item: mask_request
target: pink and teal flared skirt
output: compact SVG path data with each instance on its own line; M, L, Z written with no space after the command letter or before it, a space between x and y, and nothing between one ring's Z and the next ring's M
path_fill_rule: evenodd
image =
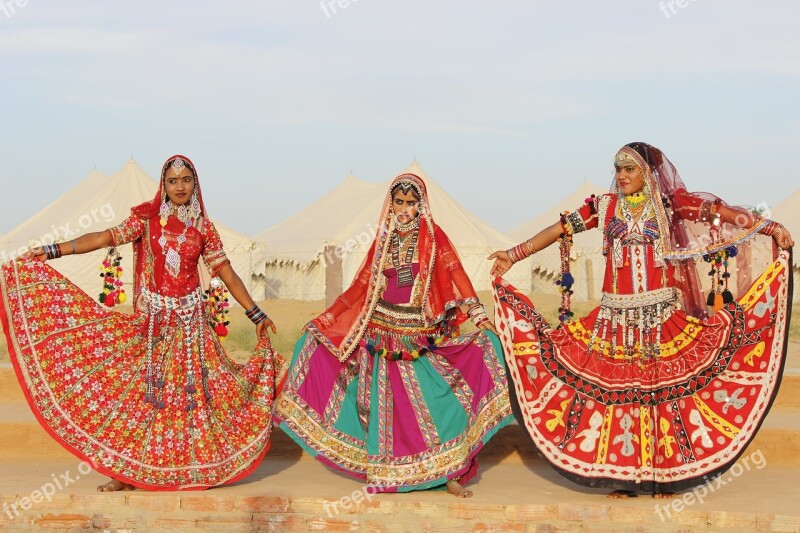
M508 394L505 364L499 339L491 333L480 332L444 340L431 351L414 360L394 360L371 354L364 342L346 362L341 362L311 334L306 333L297 343L284 390L276 404L276 416L282 429L308 452L326 465L367 482L380 492L401 492L442 486L454 478L466 483L477 471L476 455L498 430L513 421ZM428 343L423 337L414 341L421 347Z

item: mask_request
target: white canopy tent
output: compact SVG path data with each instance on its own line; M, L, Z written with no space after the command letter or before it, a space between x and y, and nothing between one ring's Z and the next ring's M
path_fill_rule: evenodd
M380 203L376 200L382 193L380 184L366 182L351 174L323 197L284 221L265 230L255 236L255 241L268 244L264 261L252 271L261 278L258 287L263 287L265 298L308 300L325 299L325 269L336 259L333 254L326 258L324 253L327 246L337 246L343 249L342 264L346 280L351 280L374 237Z
M0 249L4 254L4 260L19 256L30 246L42 243L65 242L89 232L101 231L119 224L129 216L131 207L153 198L157 189L157 182L141 169L135 161L131 160L115 174L108 176L95 170L56 200L13 230L0 241ZM50 263L79 287L93 297L100 293L102 285L99 268L107 250L99 250L94 252L75 256L65 256ZM219 223L215 223L219 231L232 265L249 289L252 285L251 265L257 262L259 247L251 240ZM133 284L132 246L128 244L120 248L123 259L123 281L129 294Z
M121 223L130 213L130 207L153 197L156 187L155 182L132 159L115 174L108 176L95 170L56 200L6 235L2 242L2 248L12 258L22 253L30 246L42 243L65 242L86 233L100 231ZM99 267L107 251L99 250L91 253L74 256L65 256L50 263L91 296L96 296L102 288ZM130 244L120 248L123 256L123 279L126 291L130 291L132 284L132 252Z
M375 235L379 215L391 179L381 183L366 182L351 175L322 198L291 217L257 235L254 240L269 243L266 261L257 273L263 275L268 297L307 300L324 299L326 294L326 267L335 261L335 249L342 250L342 286L347 287L363 261ZM477 290L488 290L490 262L485 258L493 250L510 248L512 241L470 213L435 183L416 162L402 172L418 174L428 187L432 212L437 223L449 236L459 253L466 270Z
M600 299L605 263L602 253L602 233L597 230L590 230L579 234L574 235L571 256L571 272L575 280L573 299L577 301ZM559 221L560 214L565 211L575 211L584 205L585 199L593 195L607 194L608 190L584 180L573 192L548 210L510 232L511 236L518 242L528 239L544 229ZM516 267L527 265L531 271L530 286L531 293L555 293L556 288L555 283L561 271L561 262L558 242L543 250L537 252L527 261Z

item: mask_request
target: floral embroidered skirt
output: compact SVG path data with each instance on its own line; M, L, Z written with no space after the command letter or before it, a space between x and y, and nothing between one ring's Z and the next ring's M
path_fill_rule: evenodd
M552 329L527 297L499 278L493 284L500 336L507 354L508 369L520 421L541 453L564 476L582 485L653 493L684 490L723 473L741 456L763 421L778 391L784 363L791 310L792 281L789 254L784 251L739 300L701 321L676 308L671 309L658 327L629 333L636 349L628 353L610 327L596 327L609 310L600 307L581 320ZM657 330L661 343L656 348L635 344Z
M438 487L457 476L465 483L477 472L476 455L497 430L513 421L509 399L502 350L496 335L481 332L432 342L430 337L421 336L415 339L394 337L385 329L391 325L372 323L362 344L343 364L308 332L298 340L284 389L276 403L276 423L307 451L322 462L349 475L365 480L379 492L400 492ZM409 350L423 354L414 359L398 359L373 354L366 344L377 339L388 346L389 354Z
M185 329L171 322L161 325L150 355L158 367L157 401L147 400L148 336L146 318L106 310L44 262L9 262L3 266L0 282L0 311L13 365L31 409L47 432L67 449L105 475L147 490L182 490L201 489L233 482L247 476L258 466L269 447L273 401L276 394L276 375L283 359L262 341L246 364L236 364L229 359L206 319L201 321L191 343L185 343ZM200 335L204 337L203 351L198 348Z

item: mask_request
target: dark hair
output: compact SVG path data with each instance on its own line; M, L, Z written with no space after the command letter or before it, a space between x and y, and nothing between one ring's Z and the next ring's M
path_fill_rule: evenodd
M651 168L660 165L664 159L662 153L658 148L643 142L633 142L625 145L625 146L632 149L638 153L642 158Z

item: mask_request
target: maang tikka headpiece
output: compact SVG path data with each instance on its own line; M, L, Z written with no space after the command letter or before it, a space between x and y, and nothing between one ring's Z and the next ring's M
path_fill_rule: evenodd
M615 157L614 164L616 168L622 168L630 166L634 166L645 172L645 169L640 166L642 165L628 153L624 151L619 151Z
M171 164L171 169L176 172L175 173L179 175L186 167L186 165L184 161L180 158L176 158Z
M407 194L413 190L416 196L421 200L425 197L417 184L411 181L407 180L401 180L394 184L392 188L391 193L393 195L395 191L400 190L403 194Z

